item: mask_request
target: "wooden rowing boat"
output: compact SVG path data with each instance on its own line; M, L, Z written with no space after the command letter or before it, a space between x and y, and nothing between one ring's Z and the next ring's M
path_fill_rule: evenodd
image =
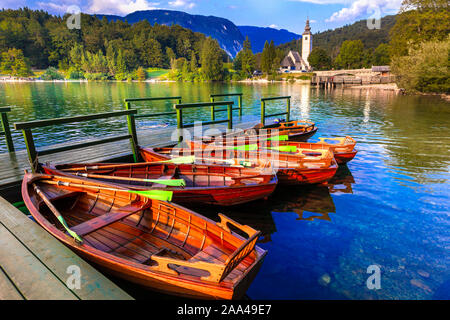
M22 196L27 207L36 221L52 235L86 259L107 272L124 279L154 290L183 297L211 299L241 299L258 271L267 252L256 246L260 232L248 226L240 224L224 216L219 214L221 221L217 223L194 212L172 203L147 198L121 187L114 185L86 179L26 173L22 185ZM230 230L230 226L247 236L247 239Z
M275 190L277 183L277 177L272 168L247 168L240 166L230 166L199 164L147 163L111 164L107 163L86 164L42 165L44 172L50 174L79 176L132 187L140 190L153 189L162 189L173 192L173 202L181 204L188 204L197 203L227 206L240 204L268 197ZM185 182L180 186L168 186L157 183L160 179L172 181L176 179Z
M199 162L210 163L215 163L223 161L231 161L237 164L244 163L247 165L261 165L261 162L270 162L277 172L278 182L284 185L291 185L314 184L326 182L333 177L336 172L338 167L333 154L330 150L315 150L302 149L303 154L297 153L274 152L266 149L259 151L236 150L224 148L223 149L212 146L206 146L202 149L164 148L139 148L142 159L147 162L162 161L166 161L181 156L194 155ZM320 151L320 156L315 155L311 156L306 153L316 153Z
M299 141L306 142L310 138L316 133L318 129L313 122L305 120L294 120L296 121L282 122L276 123L264 126L263 127L261 123L252 128L244 131L246 135L284 135L288 135L290 141Z
M352 138L348 136L345 137L333 138L320 137L317 143L291 141L277 140L269 140L267 136L251 136L249 137L237 137L221 140L208 137L188 142L191 148L204 148L206 144L213 144L217 147L233 147L245 145L251 145L255 144L260 148L271 148L274 150L284 150L287 152L297 153L302 149L308 149L312 150L323 149L328 149L332 151L338 164L345 164L350 161L355 157L357 152L355 149L356 141ZM286 146L293 148L282 148Z

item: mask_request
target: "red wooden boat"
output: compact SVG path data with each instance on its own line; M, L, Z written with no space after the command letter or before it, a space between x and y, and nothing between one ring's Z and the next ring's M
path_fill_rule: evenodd
M79 176L132 187L140 190L151 189L162 189L173 192L173 202L182 204L202 203L225 206L236 205L268 197L275 190L277 183L277 177L272 168L248 168L240 166L230 166L199 164L147 163L113 164L103 163L86 164L42 165L44 172L50 174ZM183 182L181 186L169 186L158 183L161 179L169 184L175 180Z
M25 174L22 185L22 194L25 204L36 221L53 236L87 260L109 273L142 286L165 293L186 297L208 299L237 299L242 298L258 271L267 253L256 245L260 232L246 225L242 225L220 214L221 222L217 223L194 212L172 203L148 198L131 192L125 188L92 180L48 175ZM249 237L244 238L230 230L230 225Z
M217 147L222 148L256 144L260 148L271 148L274 150L297 153L302 149L308 149L312 150L321 149L328 149L332 151L338 164L344 164L352 160L355 156L357 152L355 149L356 141L349 136L336 138L328 138L320 137L319 142L315 143L306 142L286 141L278 139L276 140L269 140L267 136L251 136L247 137L235 137L222 140L209 137L205 137L200 140L189 141L190 148L204 148L206 144L213 144ZM293 148L282 148L286 146ZM310 153L310 155L314 155L314 153Z
M290 185L313 184L326 182L333 177L336 172L338 167L333 154L330 150L314 150L302 149L303 154L297 153L274 152L266 149L261 151L249 151L243 150L221 149L214 146L205 146L204 149L161 148L140 148L140 153L143 160L148 162L168 160L182 156L194 155L197 161L205 163L214 163L227 161L231 161L237 164L241 164L258 166L263 162L270 162L277 172L278 180L279 184ZM316 153L320 151L320 156L315 155L311 156L307 155L308 152Z
M261 123L252 128L244 131L246 135L288 135L290 141L297 141L306 142L310 138L316 133L318 129L313 122L305 120L297 120L293 121L276 123L264 126L263 127Z

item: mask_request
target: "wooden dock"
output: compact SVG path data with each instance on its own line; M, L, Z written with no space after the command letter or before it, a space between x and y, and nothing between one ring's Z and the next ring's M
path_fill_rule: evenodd
M133 298L62 244L29 218L0 196L0 300L129 300ZM71 282L71 265L80 270L80 285L78 289L75 281Z

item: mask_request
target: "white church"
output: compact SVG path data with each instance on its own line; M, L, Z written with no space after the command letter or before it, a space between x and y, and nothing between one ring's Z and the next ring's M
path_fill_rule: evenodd
M312 36L310 24L308 18L306 22L305 30L302 35L302 55L297 51L289 51L288 55L282 60L280 69L282 72L289 71L297 72L306 71L310 71L311 69L308 60L309 55L312 49Z

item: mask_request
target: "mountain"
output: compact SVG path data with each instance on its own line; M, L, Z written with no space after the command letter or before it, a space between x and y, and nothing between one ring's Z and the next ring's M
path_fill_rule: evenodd
M264 47L265 42L273 40L275 45L279 45L285 43L301 38L301 35L296 34L284 29L280 30L268 27L241 26L237 26L244 37L248 36L250 40L252 47L252 51L255 53L262 52Z
M192 15L184 12L167 10L147 10L143 11L137 11L127 15L125 17L110 15L96 15L102 18L103 16L110 20L119 20L126 21L131 24L144 20L148 20L152 25L156 23L163 25L171 25L176 24L193 31L202 33L215 39L219 42L220 45L230 56L235 57L237 53L241 50L244 39L238 27L232 22L226 19L213 16Z
M386 16L381 19L381 28L372 30L367 27L367 20L361 20L349 25L344 26L333 30L329 30L313 34L313 47L319 47L327 51L331 55L333 59L338 55L340 47L345 40L361 40L366 48L374 49L382 43L389 43L389 32L394 25L396 20L396 15L389 15L391 16ZM278 46L278 47L287 51L290 50L298 50L298 45L296 41L292 41L287 43Z

